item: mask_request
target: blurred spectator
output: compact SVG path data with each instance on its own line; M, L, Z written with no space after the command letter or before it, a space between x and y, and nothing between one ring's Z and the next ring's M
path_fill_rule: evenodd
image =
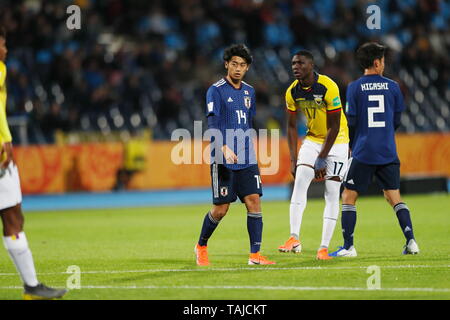
M61 111L61 107L58 103L54 102L51 106L49 112L43 116L40 126L41 126L42 132L46 140L51 143L55 143L54 137L55 131L59 130L67 132L70 128L69 121L64 118Z
M117 175L116 184L113 189L116 191L129 189L129 184L133 176L137 173L144 170L146 165L146 144L142 137L138 136L136 132L132 130L132 134L129 140L124 143L124 151L123 164L121 168L117 171Z
M183 126L191 130L193 120L204 120L204 97L207 87L224 74L221 58L223 48L234 42L245 42L251 47L255 59L246 81L264 91L258 93L258 127L275 126L275 120L283 130L284 115L283 110L284 91L292 78L290 68L291 55L300 48L310 49L315 54L318 70L334 78L340 87L343 102L347 84L361 74L352 54L358 45L369 40L379 41L392 47L392 68L387 71L387 76L396 76L406 95L406 104L416 104L423 109L435 108L434 113L443 116L443 126L434 126L432 117L430 126L422 126L414 121L416 107L408 116L413 120L400 126L402 131L449 130L450 125L446 110L450 96L449 20L450 16L450 5L448 1L432 0L389 0L377 2L382 11L382 30L369 30L366 26L368 1L354 0L235 0L231 1L173 0L142 1L138 0L76 0L82 11L82 30L68 30L65 23L67 18L66 7L74 1L62 0L27 1L23 0L2 0L0 4L0 20L8 32L8 116L25 115L29 118L29 141L42 142L38 133L42 131L45 142L52 143L54 130L134 130L144 127L151 127L155 139L168 139L174 126Z

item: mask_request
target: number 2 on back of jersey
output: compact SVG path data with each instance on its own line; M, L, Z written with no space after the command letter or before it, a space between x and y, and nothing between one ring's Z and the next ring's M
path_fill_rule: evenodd
M369 95L368 98L369 101L376 101L378 102L378 106L372 107L368 107L368 126L369 128L380 127L385 127L385 121L375 121L374 118L374 114L377 113L385 113L384 95Z

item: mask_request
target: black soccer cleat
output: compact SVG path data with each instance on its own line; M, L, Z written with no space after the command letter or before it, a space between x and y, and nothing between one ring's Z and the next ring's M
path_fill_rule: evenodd
M25 285L24 286L24 291L23 296L24 300L49 300L61 298L67 293L67 289L56 289L48 287L41 283L37 284L39 285L33 287Z

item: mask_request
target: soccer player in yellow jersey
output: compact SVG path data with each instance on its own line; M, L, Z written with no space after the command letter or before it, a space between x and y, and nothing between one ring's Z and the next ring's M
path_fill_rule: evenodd
M342 110L338 87L335 82L325 75L318 74L314 70L314 58L309 51L302 50L296 53L292 59L292 70L296 79L286 91L286 105L288 112L287 128L288 142L291 160L291 171L295 178L295 182L290 205L290 237L285 244L279 247L280 252L301 252L301 246L299 238L303 213L307 203L307 192L312 179L325 179L325 206L323 217L322 241L316 259L323 260L331 259L328 254L328 247L335 227L339 212L340 186L347 168L349 135L346 118ZM297 126L299 110L306 116L308 132L297 155L298 135Z
M24 218L21 209L22 198L19 177L17 168L14 162L12 150L12 137L8 125L6 115L6 103L7 99L6 78L7 70L4 62L7 54L5 30L0 27L0 144L1 148L0 169L0 214L3 225L3 243L15 265L19 273L24 284L24 298L28 300L37 299L46 299L61 298L66 292L66 290L59 290L48 287L38 282L31 252L28 246L27 239L23 230Z

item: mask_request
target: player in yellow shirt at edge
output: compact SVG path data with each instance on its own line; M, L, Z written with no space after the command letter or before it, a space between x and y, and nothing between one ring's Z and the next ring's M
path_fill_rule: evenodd
M300 230L303 214L307 204L307 191L313 179L325 179L325 206L323 214L322 242L317 252L317 259L322 260L332 259L328 254L328 247L334 231L339 212L340 186L347 168L349 135L346 118L342 110L338 87L335 82L328 77L314 71L314 57L309 51L301 50L292 57L292 69L295 80L286 91L287 123L287 132L291 163L291 171L295 180L290 206L290 238L277 249L282 252L301 253ZM298 111L302 112L306 119L308 131L298 153L297 151L298 139Z
M27 300L35 300L61 298L66 292L65 288L61 290L50 288L38 282L32 255L28 245L27 239L23 230L24 219L21 208L22 197L18 170L13 158L12 145L12 137L8 125L6 115L6 104L7 98L6 77L7 71L5 63L7 53L6 40L6 31L0 26L0 144L1 148L0 161L0 214L3 225L3 243L15 265L24 285L24 290L23 297Z

